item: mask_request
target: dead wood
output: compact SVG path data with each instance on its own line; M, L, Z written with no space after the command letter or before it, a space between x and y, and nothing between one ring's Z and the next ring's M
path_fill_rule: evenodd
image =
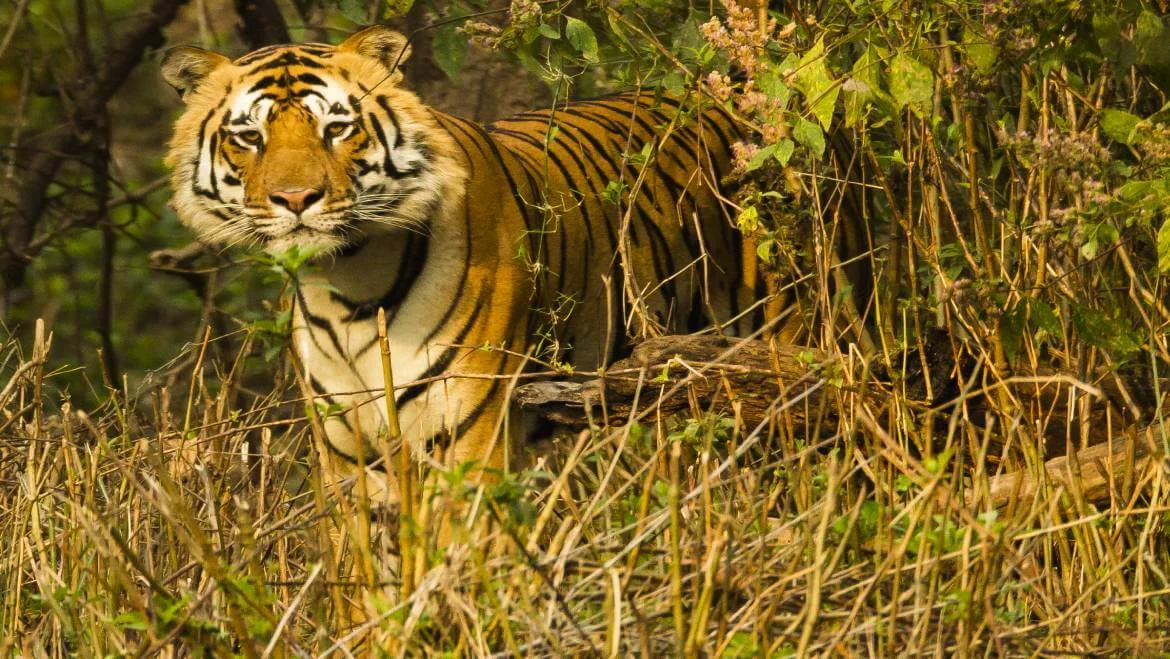
M602 378L582 382L564 381L541 381L518 387L513 398L519 405L561 425L585 428L591 419L606 419L612 423L624 423L634 411L634 403L640 397L642 407L652 403L655 409L667 414L678 411L695 402L705 406L731 401L736 403L745 422L757 423L766 417L778 397L805 399L806 406L827 402L829 415L836 417L836 406L822 395L820 374L836 368L839 358L800 346L778 345L771 349L764 341L732 339L720 336L671 336L651 339L636 347L632 355L613 364Z
M1133 431L1118 440L1092 445L1069 456L1057 457L1046 462L1042 473L1031 473L1025 469L992 477L989 481L985 499L995 508L1004 508L1016 502L1027 502L1048 488L1062 488L1076 498L1091 502L1105 501L1117 494L1123 501L1129 497L1136 480L1147 474L1152 460L1165 457L1159 440L1163 435L1162 429L1156 425ZM972 492L968 497L968 503L974 503L982 499L980 492Z
M516 388L514 400L521 407L560 425L579 428L603 421L617 425L648 411L665 415L684 410L733 409L748 427L769 419L782 407L789 427L807 426L835 430L844 406L854 405L860 395L874 401L897 394L924 411L933 409L942 424L960 407L960 417L982 424L1006 403L1025 418L1042 420L1030 429L1045 446L1039 452L1049 458L1042 475L1020 471L993 477L987 495L996 508L1032 496L1046 484L1078 488L1086 500L1101 501L1121 483L1136 476L1158 450L1149 421L1157 407L1146 394L1151 387L1136 386L1113 373L1104 373L1089 384L1067 374L1045 371L1006 375L980 387L971 379L969 366L959 363L949 345L924 348L900 359L896 375L886 368L804 347L714 336L668 336L648 340L635 348L631 356L612 365L601 377L584 381L556 380L530 383ZM1114 436L1126 438L1106 444L1092 441L1105 427L1114 427ZM1067 445L1089 446L1066 458Z

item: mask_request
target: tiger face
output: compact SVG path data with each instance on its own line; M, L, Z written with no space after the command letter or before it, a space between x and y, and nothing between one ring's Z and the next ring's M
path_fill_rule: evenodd
M434 147L423 141L431 118L412 93L399 88L397 68L410 52L404 36L387 28L375 27L357 33L336 47L314 44L269 47L231 62L221 55L189 46L171 49L163 60L163 77L178 90L188 107L178 122L167 160L172 169L177 214L210 245L257 244L276 253L294 246L310 254L332 254L361 246L371 235L398 230L424 231L430 210L440 193Z

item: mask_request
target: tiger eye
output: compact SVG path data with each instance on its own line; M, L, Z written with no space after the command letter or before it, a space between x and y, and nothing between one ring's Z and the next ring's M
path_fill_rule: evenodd
M325 138L329 140L335 140L345 137L350 131L353 125L353 124L346 122L334 122L326 125L324 132Z
M257 146L262 140L262 136L260 132L256 130L245 130L234 134L234 136L238 142L248 146Z

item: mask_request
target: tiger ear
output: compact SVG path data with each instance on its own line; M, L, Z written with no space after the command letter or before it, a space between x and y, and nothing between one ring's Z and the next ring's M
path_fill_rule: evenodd
M161 73L164 80L178 91L181 98L186 99L189 93L196 89L213 71L231 62L225 57L217 53L191 46L179 46L169 49L164 55L161 65Z
M350 51L379 61L388 69L393 71L410 57L411 51L407 37L400 33L388 27L375 25L364 29L350 36L336 48L340 51Z

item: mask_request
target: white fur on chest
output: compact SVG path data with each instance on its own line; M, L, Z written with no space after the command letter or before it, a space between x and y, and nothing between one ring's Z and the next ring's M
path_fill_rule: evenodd
M297 308L293 321L293 342L314 393L346 410L347 425L339 422L325 424L329 441L342 452L351 455L376 447L376 439L384 434L386 422L382 358L377 339L376 316L348 323L349 309L330 295L335 289L353 301L375 298L385 291L399 264L382 256L395 251L373 243L356 256L304 277L300 283ZM452 300L457 296L464 255L462 232L438 231L433 235L426 262L405 298L394 312L387 331L392 357L392 370L397 395L424 376L446 346L453 342L458 328L449 322L427 341L428 335L441 323ZM447 386L431 386L398 411L403 437L414 444L453 426L459 406L448 400Z

